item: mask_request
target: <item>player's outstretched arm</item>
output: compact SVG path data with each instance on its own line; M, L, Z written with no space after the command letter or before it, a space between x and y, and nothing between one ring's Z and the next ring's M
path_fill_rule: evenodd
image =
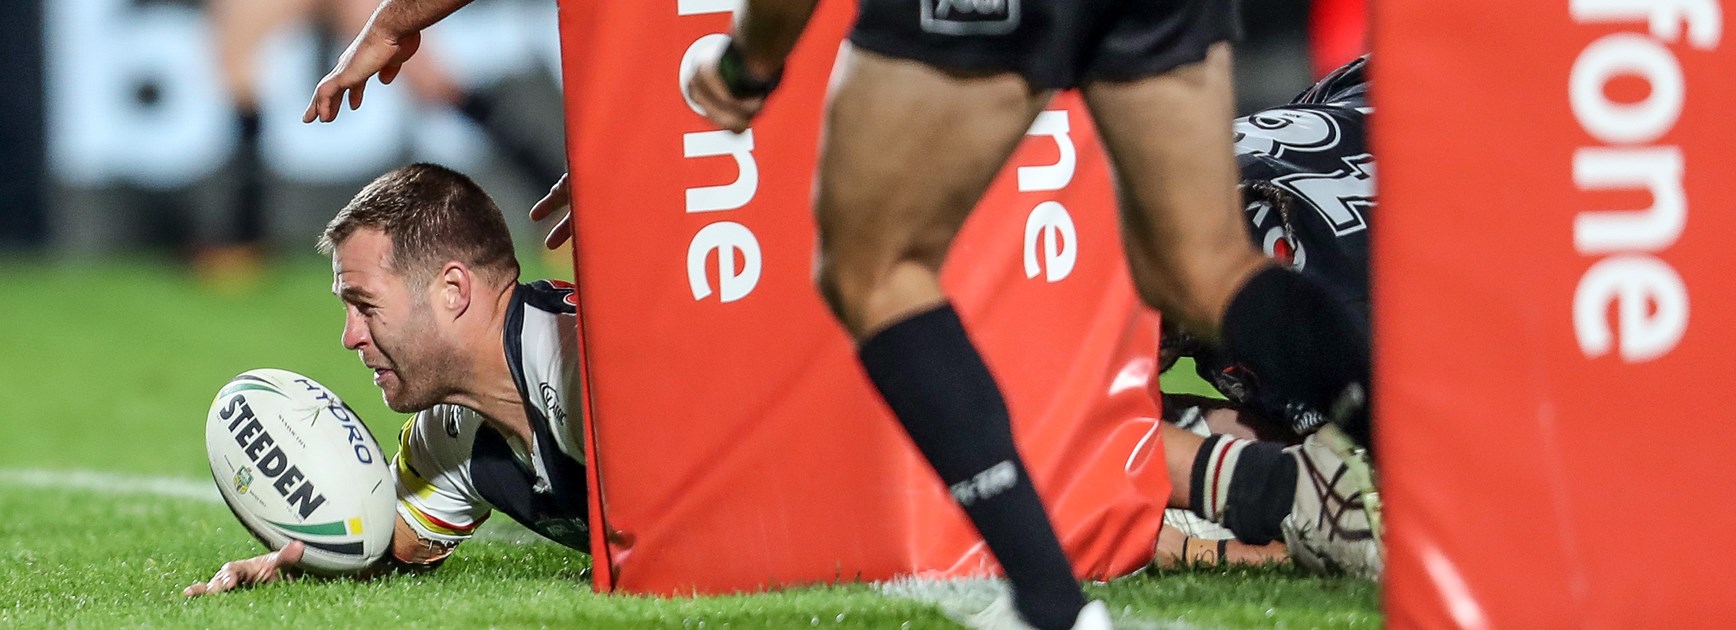
M216 594L240 588L257 586L301 575L298 566L306 547L301 541L292 541L282 549L243 560L225 563L210 580L189 585L181 593L187 597ZM373 565L347 577L360 580L366 580L396 571L427 571L438 567L457 544L423 540L400 514L396 520L390 551Z
M378 74L382 83L390 84L402 70L402 66L419 48L421 31L468 4L472 0L383 0L342 55L334 69L319 82L304 116L304 123L334 121L346 96L351 110L359 108L368 80Z

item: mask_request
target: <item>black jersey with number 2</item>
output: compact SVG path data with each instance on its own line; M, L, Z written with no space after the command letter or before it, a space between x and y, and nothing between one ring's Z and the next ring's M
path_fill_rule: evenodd
M1249 237L1263 252L1325 285L1366 323L1369 312L1369 239L1376 203L1376 163L1368 142L1368 59L1367 55L1333 72L1286 105L1266 109L1235 121L1235 151L1241 178ZM1317 427L1323 421L1318 411L1260 388L1258 375L1172 330L1165 330L1165 356L1194 355L1198 373L1231 400L1265 416L1299 428Z

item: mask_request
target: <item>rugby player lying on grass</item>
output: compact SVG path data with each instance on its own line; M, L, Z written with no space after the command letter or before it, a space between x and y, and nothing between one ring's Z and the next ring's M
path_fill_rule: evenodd
M442 167L420 163L388 172L364 188L325 228L319 248L333 257L334 290L347 312L341 341L370 368L389 408L414 415L404 426L395 460L398 516L390 550L364 577L399 569L434 569L494 511L501 511L538 534L582 552L589 549L587 492L582 448L569 429L567 390L576 366L575 307L571 284L546 280L521 285L508 227L495 203L470 178ZM294 568L305 547L298 541L280 550L224 565L209 581L189 585L182 594L196 596L277 580Z
M500 210L467 177L437 166L415 165L389 173L368 186L329 225L321 243L334 256L335 290L347 305L344 345L360 353L393 410L418 413L405 427L394 464L398 472L399 517L391 551L371 573L437 567L495 508L573 550L588 551L582 445L567 442L566 393L574 363L571 288L548 281L516 285L518 269ZM1333 454L1200 436L1175 426L1164 426L1166 452L1175 486L1170 507L1189 508L1255 543L1274 541L1286 517L1304 525L1333 504L1318 493L1298 493L1297 478L1277 464L1313 462L1316 469L1336 464ZM1269 110L1237 122L1243 176L1257 184L1314 172L1305 167L1278 168L1279 159L1301 151L1282 142L1285 138L1331 157L1363 152L1361 62L1333 74L1290 107ZM1292 217L1296 203L1273 209L1270 190L1255 185L1248 214L1251 233L1268 251L1304 269L1306 252L1316 252L1309 273L1327 273L1366 310L1366 233L1321 234L1313 219ZM285 549L225 565L211 580L187 587L185 595L198 595L277 580L301 558L300 542ZM1157 542L1159 557L1259 561L1283 558L1284 545L1187 539L1168 526ZM1164 402L1176 418L1286 417L1251 401L1252 382L1228 380L1229 371L1207 377L1240 404L1203 405L1174 397ZM1202 374L1216 369L1223 359L1177 335L1166 334L1165 368L1182 354L1197 356ZM1325 547L1339 556L1331 565L1364 573L1371 538ZM1200 463L1222 460L1237 455L1220 474L1195 476ZM1343 530L1335 527L1309 530L1329 541ZM1309 141L1324 129L1333 142ZM1227 432L1229 425L1213 421L1214 431ZM1356 95L1352 105L1331 104ZM1236 476L1261 482L1230 483ZM1273 228L1283 239L1266 238Z
M1324 413L1267 386L1242 363L1165 323L1159 371L1167 371L1182 356L1193 357L1199 375L1228 400L1169 395L1163 399L1167 422L1162 434L1174 490L1170 504L1227 528L1201 540L1199 524L1172 517L1158 541L1159 562L1265 562L1289 555L1313 569L1340 570L1377 578L1382 568L1378 508L1366 459L1330 432L1317 433L1325 423ZM1250 238L1269 255L1331 288L1352 312L1368 317L1368 234L1375 204L1374 161L1365 136L1368 107L1367 56L1336 70L1287 104L1236 120L1236 147Z

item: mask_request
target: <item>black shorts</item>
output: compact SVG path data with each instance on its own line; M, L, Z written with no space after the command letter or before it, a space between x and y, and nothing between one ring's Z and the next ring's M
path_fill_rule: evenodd
M858 18L848 39L856 46L879 54L909 59L947 70L992 72L1015 71L1039 89L1071 88L1092 80L1129 80L1158 75L1177 67L1204 59L1210 45L1239 38L1239 21L1234 0L860 0Z

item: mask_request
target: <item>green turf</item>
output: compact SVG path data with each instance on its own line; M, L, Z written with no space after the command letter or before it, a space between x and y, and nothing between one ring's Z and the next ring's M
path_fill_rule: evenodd
M359 627L423 626L780 627L949 627L929 604L883 596L867 585L838 585L765 595L669 600L592 594L582 573L589 560L494 518L485 537L465 544L444 568L430 575L394 577L369 583L306 581L185 602L178 593L188 583L207 578L222 562L260 551L221 504L186 499L8 483L2 473L24 470L87 470L198 481L208 480L201 437L204 414L218 386L237 373L254 367L279 366L309 374L344 396L382 437L394 434L403 417L384 409L364 367L338 344L341 310L329 291L329 269L310 259L276 268L255 288L214 293L173 268L149 265L56 266L13 263L0 266L0 488L0 627L205 627L272 626ZM1282 567L1226 571L1202 570L1139 576L1091 589L1128 625L1215 627L1368 627L1380 625L1376 587L1363 581L1306 577Z

